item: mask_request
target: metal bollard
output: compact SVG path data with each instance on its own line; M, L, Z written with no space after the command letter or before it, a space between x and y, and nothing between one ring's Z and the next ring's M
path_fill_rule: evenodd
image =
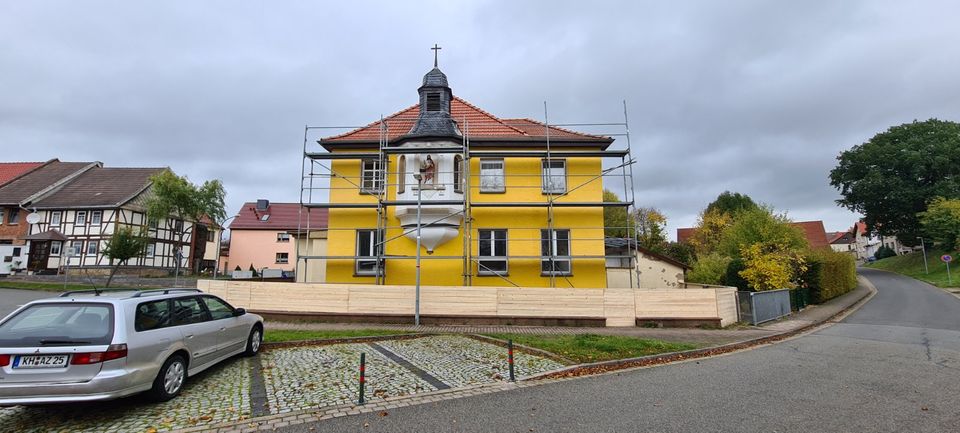
M364 399L365 391L365 353L361 353L360 361L359 380L359 395L358 404L362 405L365 404L365 397Z
M515 382L514 358L513 343L511 338L508 342L508 354L509 374L509 378L511 382Z

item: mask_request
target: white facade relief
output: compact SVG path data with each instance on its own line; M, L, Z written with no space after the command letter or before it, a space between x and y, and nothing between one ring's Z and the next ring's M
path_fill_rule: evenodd
M423 149L425 153L406 154L398 156L397 173L397 201L416 202L420 195L421 207L421 243L428 253L432 253L436 247L456 238L459 233L462 220L463 204L430 204L439 201L463 201L465 168L461 155L446 153L429 153L430 148L448 148L461 146L460 142L407 142L400 147ZM417 227L417 204L396 206L396 215L410 240L416 243L416 230L410 231Z

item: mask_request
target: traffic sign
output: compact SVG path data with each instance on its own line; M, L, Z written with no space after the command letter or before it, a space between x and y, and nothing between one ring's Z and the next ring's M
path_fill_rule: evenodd
M950 255L946 254L941 256L941 260L946 263L950 263L953 259L954 258Z

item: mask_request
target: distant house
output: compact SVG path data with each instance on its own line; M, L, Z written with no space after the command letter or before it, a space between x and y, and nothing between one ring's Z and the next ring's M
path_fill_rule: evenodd
M668 288L674 288L683 287L685 280L685 273L690 267L676 260L641 247L624 238L615 238L607 237L605 241L605 247L607 282L607 287ZM629 256L634 256L632 261Z
M832 232L826 233L832 250L837 252L848 253L856 258L857 256L856 241L853 232L849 231L843 232Z
M800 229L811 248L817 248L826 247L830 245L824 225L821 220L792 222L789 225ZM677 240L681 243L689 243L690 239L696 234L696 228L677 228Z
M0 255L2 259L0 266L0 274L29 269L29 249L27 237L30 233L30 225L27 221L28 208L24 207L98 164L93 162L64 162L54 159L36 166L29 162L31 168L17 164L7 165L4 169L4 179L0 186Z
M912 248L905 246L898 240L896 236L875 236L869 229L864 221L861 220L854 223L853 227L849 230L854 236L857 259L861 261L866 261L875 256L878 249L882 246L889 248L899 255L910 253Z
M307 268L303 269L297 254L303 255L322 256L326 254L326 230L317 230L327 228L327 219L325 210L314 210L308 214L298 203L272 203L268 200L261 199L256 202L245 203L229 227L230 233L228 260L224 272L228 274L237 267L245 271L252 266L258 273L265 269L276 269L297 274L298 281L307 275L311 276L309 282L324 282L326 267L324 261L312 260ZM309 224L311 239L306 239L301 235L306 233Z
M105 168L101 162L63 162L52 160L0 186L0 203L6 216L6 224L0 231L3 237L26 247L27 253L24 267L29 271L41 273L55 273L66 267L83 268L92 271L104 271L110 267L110 260L103 255L103 248L118 227L133 227L146 233L150 241L142 256L130 260L126 265L153 270L163 275L177 266L176 249L181 249L180 266L185 272L205 268L205 251L212 237L208 225L171 217L163 221L148 221L144 204L150 193L150 176L165 168ZM186 233L181 244L177 244L173 229L183 227ZM210 268L216 256L213 252L209 264ZM30 215L21 217L21 212Z

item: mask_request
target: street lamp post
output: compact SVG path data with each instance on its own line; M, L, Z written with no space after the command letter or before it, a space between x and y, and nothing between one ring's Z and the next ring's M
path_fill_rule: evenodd
M420 173L413 175L418 182L417 195L417 208L416 253L416 272L415 295L415 325L420 326L420 296L421 274L421 232L422 182L424 169L420 169Z
M223 228L226 222L230 220L239 216L239 214L227 218L217 223L221 231L217 236L216 249L216 255L214 272L213 279L216 280L218 273L221 252L220 251Z
M923 238L922 237L920 238L921 242L922 252L925 270L925 274L929 274L928 266L927 261L925 246Z

